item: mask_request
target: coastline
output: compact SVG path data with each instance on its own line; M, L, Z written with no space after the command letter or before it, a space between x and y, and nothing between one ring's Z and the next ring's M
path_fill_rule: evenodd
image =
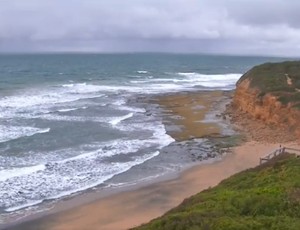
M55 214L38 219L15 227L7 228L11 230L24 229L51 229L55 230L72 229L76 230L87 229L119 230L132 228L138 226L162 215L170 209L175 207L188 197L208 188L216 185L221 181L236 173L258 165L260 157L273 150L279 146L276 144L271 144L254 142L250 141L243 144L232 149L232 153L225 155L222 160L208 164L198 165L191 168L185 171L176 178L167 181L155 183L135 190L119 193L96 201L92 203L77 207L65 212ZM295 143L289 143L285 146L293 147L300 146Z
M4 229L105 229L126 229L134 227L147 222L163 214L167 211L181 203L186 198L203 190L216 185L224 179L238 172L258 165L260 157L273 150L278 148L279 144L270 144L249 141L231 149L231 152L223 156L222 159L208 162L199 162L193 167L183 171L149 183L141 184L127 188L114 191L113 194L101 194L85 194L77 196L72 199L70 207L57 208L52 212L34 216L30 219L26 219L18 225L9 227ZM207 114L212 108L214 102L223 96L217 91L213 91L209 96L216 95L212 97L203 98L199 92L195 93L178 93L158 98L159 104L169 110L176 117L182 117L174 121L182 128L178 131L169 132L175 139L180 141L207 136L220 136L220 129L214 122L210 123L200 122L195 125L196 120L205 120ZM194 113L193 109L187 110L198 105L201 112ZM64 206L64 201L59 201L57 206ZM296 143L290 143L285 146L295 147ZM199 134L199 130L206 130L206 131Z

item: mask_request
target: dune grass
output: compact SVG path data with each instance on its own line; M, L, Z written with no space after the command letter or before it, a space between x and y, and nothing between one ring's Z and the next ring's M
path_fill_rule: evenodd
M237 174L223 181L217 186L204 191L185 200L182 204L168 212L163 216L135 229L140 230L217 230L258 230L262 229L283 230L287 229L292 230L300 230L300 159L293 155L286 154L276 158L269 162L263 165Z

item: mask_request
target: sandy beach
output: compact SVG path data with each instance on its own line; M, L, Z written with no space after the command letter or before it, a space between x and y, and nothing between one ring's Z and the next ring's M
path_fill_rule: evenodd
M133 191L126 192L111 196L83 206L61 213L49 216L12 229L41 229L64 230L70 229L79 230L85 229L118 230L131 228L147 222L154 218L158 217L182 202L186 198L203 190L216 185L224 179L236 173L259 164L259 158L269 152L277 148L278 144L266 144L255 142L248 142L240 146L233 148L233 152L226 155L222 160L209 164L205 164L193 167L185 172L177 178L172 180L155 184ZM300 147L295 143L288 143L284 146L291 147Z
M265 143L252 141L248 141L236 147L234 147L220 159L213 161L201 163L185 171L175 178L167 181L159 182L152 184L130 191L126 191L102 198L90 203L78 206L66 211L55 213L8 229L37 229L66 230L70 229L79 230L85 229L114 230L122 230L129 229L149 221L154 218L158 217L179 204L186 198L203 190L216 185L221 181L236 173L249 168L259 165L259 158L276 149L279 147L279 143ZM204 120L207 113L212 107L214 102L222 97L222 92L215 91L205 95L192 93L188 94L171 95L166 97L159 98L159 104L164 107L168 108L172 114L182 118L176 121L182 128L180 132L169 133L177 140L182 140L210 135L217 135L220 131L218 125L214 123L198 122ZM291 142L283 144L284 146L299 148L298 144ZM195 108L199 108L195 113Z

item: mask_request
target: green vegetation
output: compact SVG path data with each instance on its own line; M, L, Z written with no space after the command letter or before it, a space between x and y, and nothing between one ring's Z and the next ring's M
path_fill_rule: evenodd
M279 101L286 105L291 102L293 106L300 103L300 61L286 61L288 62L276 63L267 63L257 66L253 68L241 77L237 84L241 82L246 79L250 79L250 85L252 88L256 88L260 90L258 97L262 97L268 93L271 93L278 97ZM297 108L299 107L295 106Z
M300 87L300 61L286 61L288 62L276 63L267 63L260 65L254 67L245 74L242 77L239 82L247 78L251 80L251 87L255 87L260 89L263 92L282 91L286 91L293 92L296 88ZM292 81L292 86L288 85L286 74Z
M300 92L296 92L292 94L281 94L278 99L282 104L288 104L289 102L293 103L298 102L300 102Z
M258 230L262 229L283 230L300 230L300 159L293 155L286 154L258 167L239 173L221 182L218 186L204 191L187 199L180 205L167 213L163 216L143 226L136 228L136 230L239 230Z

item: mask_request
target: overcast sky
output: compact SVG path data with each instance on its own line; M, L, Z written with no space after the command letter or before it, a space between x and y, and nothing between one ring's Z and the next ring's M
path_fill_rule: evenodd
M135 52L190 52L211 53L289 56L300 56L300 0L295 0L0 0L0 52Z

